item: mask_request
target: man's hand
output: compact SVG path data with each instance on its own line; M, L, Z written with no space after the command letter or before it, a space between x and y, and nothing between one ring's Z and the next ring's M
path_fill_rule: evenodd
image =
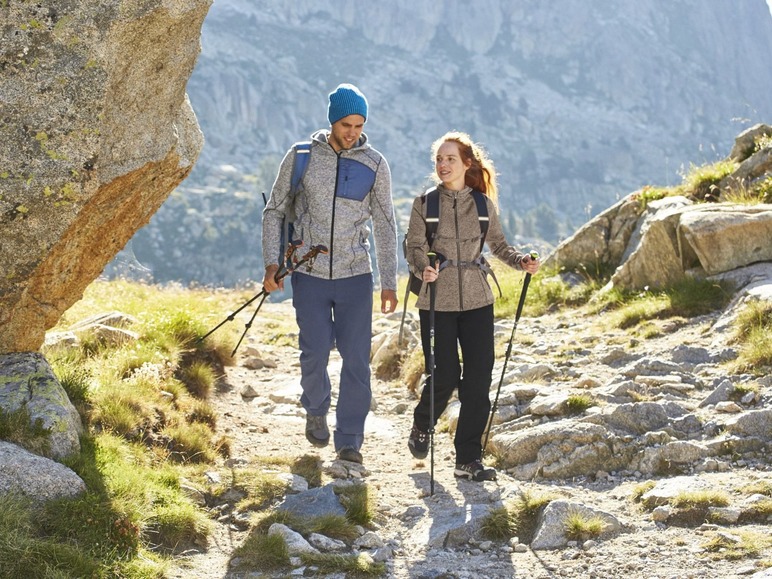
M395 290L381 290L381 312L385 314L391 313L395 311L398 302L397 295Z
M277 282L275 278L279 268L278 264L273 264L266 267L263 282L263 288L269 293L278 289L284 290L284 282L283 278Z

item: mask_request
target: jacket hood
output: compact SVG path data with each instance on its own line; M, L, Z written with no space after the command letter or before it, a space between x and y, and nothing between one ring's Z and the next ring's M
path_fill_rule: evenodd
M320 129L311 135L312 140L320 143L329 144L328 140L330 133L329 129ZM364 150L370 148L367 135L363 131L356 145L348 150Z

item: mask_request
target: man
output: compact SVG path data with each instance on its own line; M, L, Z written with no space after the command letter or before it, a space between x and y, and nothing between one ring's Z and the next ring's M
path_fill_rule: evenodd
M342 359L334 436L334 446L339 459L361 463L365 420L371 404L370 367L373 279L369 248L368 222L372 222L381 290L381 312L392 313L397 306L396 285L397 243L389 167L382 155L370 146L363 130L368 114L368 101L356 86L341 83L329 96L328 117L330 128L313 133L307 168L293 199L290 184L295 154L293 147L284 158L263 215L262 245L265 268L263 285L268 293L284 286L276 280L282 223L286 214L294 214L294 240L300 240L305 251L317 245L326 246L328 253L318 255L310 270L304 267L292 273L293 300L299 332L302 397L301 402L306 411L306 437L314 446L323 447L329 443L330 435L326 417L331 404L331 384L327 368L331 348L336 347Z

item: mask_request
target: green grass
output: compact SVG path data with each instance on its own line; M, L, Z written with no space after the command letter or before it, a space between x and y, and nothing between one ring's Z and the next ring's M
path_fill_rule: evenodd
M676 508L690 508L695 507L699 508L710 507L724 507L729 505L731 501L727 493L721 490L701 490L699 491L686 491L678 494L669 501L670 505Z
M577 541L583 541L598 537L602 533L604 526L603 520L597 516L589 516L577 511L570 511L564 522L564 532L567 539Z
M317 567L321 573L350 573L356 575L366 575L375 576L382 575L386 570L385 563L375 563L370 556L364 553L357 555L348 555L303 553L300 557L304 564Z
M373 499L366 484L356 484L334 490L347 511L345 516L331 515L309 518L284 510L275 510L265 513L255 521L248 538L234 552L233 557L238 560L238 568L253 571L268 571L289 566L289 558L284 540L277 536L268 536L268 530L274 523L280 523L305 536L311 533L317 533L349 543L358 536L357 525L368 525L373 519ZM365 575L379 575L385 572L385 564L373 562L371 557L364 555L302 554L301 558L305 564L317 567L321 573L350 573L354 576Z
M492 508L487 515L481 520L481 533L486 538L494 540L506 540L514 536L517 531L517 524L508 507L506 506Z
M525 492L516 499L509 501L500 507L493 508L481 521L481 531L484 537L494 540L505 540L513 536L518 536L521 542L528 543L533 537L539 515L543 510L555 497L550 494L534 494L530 492Z
M3 577L47 577L56 578L97 576L102 565L93 555L84 552L75 545L53 541L38 535L37 513L33 505L24 499L8 495L0 495L0 572Z
M603 295L593 306L595 311L608 310L607 317L610 326L622 329L632 328L650 320L682 317L691 318L706 314L724 308L731 300L733 289L730 284L696 279L686 279L668 288L630 292L612 290Z
M286 493L287 483L279 478L273 473L266 472L257 468L240 468L230 471L228 481L210 487L209 492L215 501L219 501L224 494L233 491L243 493L244 497L236 505L237 509L244 511L256 511L266 508Z
M636 503L641 502L644 494L645 494L656 486L656 483L653 481L644 481L646 482L639 483L635 485L631 494L631 500Z
M603 265L593 264L589 267L580 267L577 272L582 278L584 282L572 287L560 278L557 271L542 269L531 278L524 303L523 315L531 317L537 316L557 308L582 306L587 303L595 292L600 289L611 274ZM496 318L514 318L522 292L525 274L494 261L492 265L502 290L502 297L498 297L497 289L493 288L497 298L494 304L494 314Z
M217 374L210 364L200 360L195 360L189 365L181 369L178 374L179 378L191 394L196 397L202 399L207 399L215 387L217 380Z
M764 376L772 365L772 305L766 302L756 301L748 304L738 315L735 326L735 331L732 341L740 346L740 352L736 361L733 365L735 370L739 372L749 372Z
M78 347L57 346L44 352L55 374L80 414L85 426L80 452L63 461L85 481L87 491L77 498L52 500L39 508L18 497L5 497L0 505L0 575L40 577L162 577L173 552L205 544L213 526L208 514L192 503L180 487L181 477L195 478L195 464L211 465L218 456L228 454L228 441L215 433L216 415L207 399L229 358L233 333L225 330L204 340L200 339L226 306L241 299L237 291L222 296L219 292L162 288L120 281L93 283L86 291L83 299L66 312L55 330L61 330L85 318L109 311L122 311L138 320L130 329L140 337L135 341L115 345L85 336ZM44 455L48 433L22 412L0 414L0 436Z
M737 163L729 160L722 160L717 162L700 166L690 166L689 172L684 176L683 185L691 196L701 201L717 200L719 196L717 188L718 183L725 177L732 173L737 167Z
M642 210L646 208L650 202L664 198L673 194L673 190L668 188L654 187L646 184L636 195Z
M725 534L716 534L702 545L705 550L710 553L713 559L735 561L750 558L758 558L764 550L772 547L772 537L767 533L757 532L745 530L732 531L732 535L738 536L739 541L736 542L732 540Z
M587 394L572 394L567 399L566 404L570 414L580 414L596 404L596 403L593 397Z
M768 480L764 480L760 479L741 488L740 491L745 494L748 495L758 494L767 496L772 498L772 481Z
M42 418L38 418L33 422L25 405L14 411L6 411L0 407L0 439L12 442L29 451L44 456L48 456L51 448L50 439L50 431L44 427Z
M366 526L372 522L374 515L374 498L371 493L369 485L363 484L356 484L350 486L340 487L335 489L340 501L346 510L346 516L348 520L355 524Z
M248 537L233 553L233 557L238 559L238 568L254 570L258 569L267 571L284 567L289 565L289 554L286 543L280 535L269 535L262 533L253 532Z

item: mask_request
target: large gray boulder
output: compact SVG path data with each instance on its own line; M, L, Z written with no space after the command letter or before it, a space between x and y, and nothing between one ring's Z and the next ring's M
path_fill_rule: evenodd
M70 2L66 0L54 0L44 3L10 2L2 5L0 99L4 106L0 122L0 326L0 353L35 351L42 345L45 333L75 301L140 227L146 224L171 191L188 175L203 145L203 138L184 90L199 52L200 27L212 0Z
M26 409L33 424L39 420L42 427L49 430L50 451L49 456L56 459L66 457L80 450L79 436L84 431L79 415L53 373L48 363L42 355L34 353L18 353L0 356L0 409L9 412Z
M569 238L560 244L544 261L545 267L564 267L569 269L586 268L594 272L594 268L597 264L608 265L615 267L621 263L639 219L645 209L639 200L639 191L627 196L585 224Z
M754 263L772 260L772 206L767 204L749 205L723 203L719 204L700 204L681 207L670 207L656 214L650 222L638 245L627 260L619 267L612 277L611 284L615 287L634 290L646 287L665 287L685 278L688 273L702 276L713 275Z
M50 459L33 454L9 442L0 441L0 496L8 494L22 495L36 502L43 502L60 498L71 498L77 496L86 491L86 486L84 482L77 474L67 467Z

